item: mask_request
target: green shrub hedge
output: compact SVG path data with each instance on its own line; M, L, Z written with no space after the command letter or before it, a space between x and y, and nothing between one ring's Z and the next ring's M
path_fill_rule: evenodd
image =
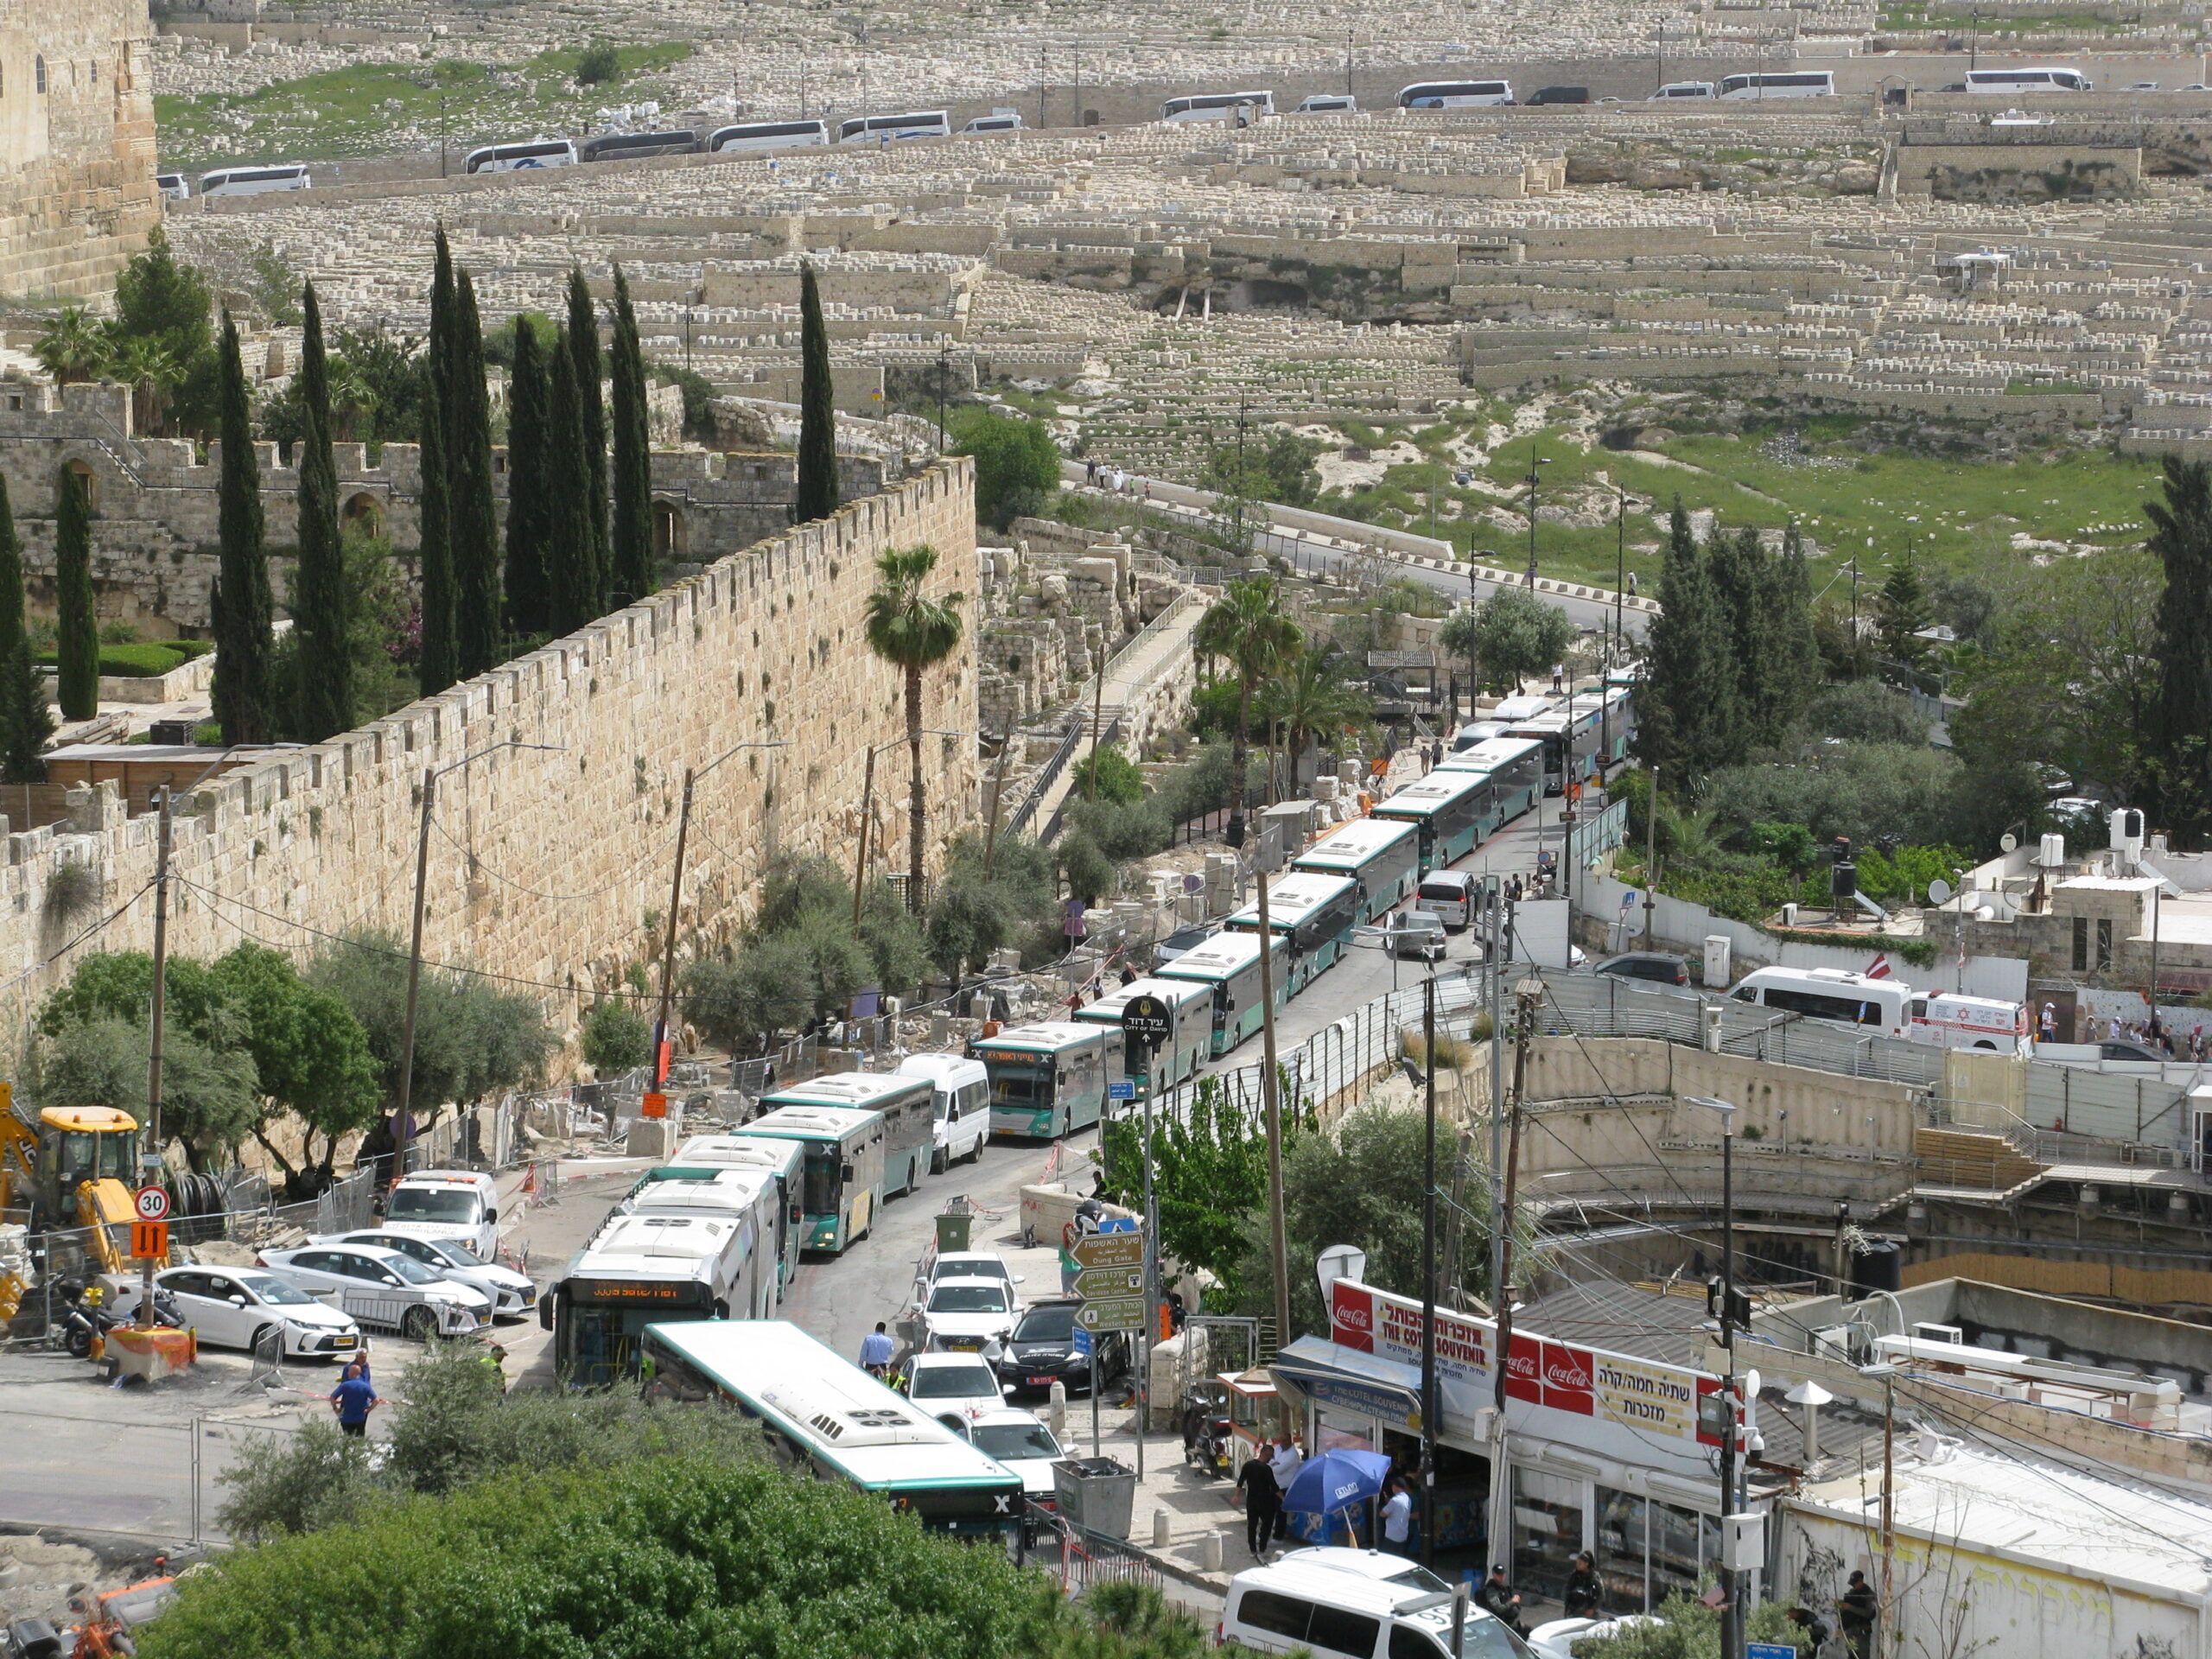
M179 642L174 643L145 643L102 645L99 657L99 671L102 676L118 677L158 677L179 667L209 647L203 642ZM40 664L51 667L58 664L57 652L49 651L39 654ZM179 649L188 645L199 649Z

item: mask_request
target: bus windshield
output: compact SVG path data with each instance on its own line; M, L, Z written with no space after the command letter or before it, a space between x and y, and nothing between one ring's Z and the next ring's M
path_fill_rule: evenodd
M831 1214L838 1211L842 1192L842 1149L835 1144L808 1147L804 1160L803 1209L810 1214Z
M1009 1068L1002 1062L995 1062L991 1070L990 1105L1020 1109L1038 1109L1052 1105L1054 1084L1053 1072L1049 1062L1035 1067Z

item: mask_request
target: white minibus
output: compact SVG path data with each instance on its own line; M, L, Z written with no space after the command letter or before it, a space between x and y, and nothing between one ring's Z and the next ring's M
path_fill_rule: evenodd
M1310 95L1301 101L1294 112L1297 114L1347 113L1358 111L1356 99L1352 94L1317 93Z
M954 1163L977 1158L990 1133L990 1079L985 1066L971 1058L952 1054L908 1055L896 1069L898 1075L928 1077L932 1084L935 1119L931 1163L931 1173L943 1173Z
M570 166L578 164L578 153L571 139L538 139L535 141L491 145L471 151L465 162L465 171L471 175Z
M1407 109L1436 109L1510 105L1516 101L1510 83L1503 79L1484 79L1469 81L1419 83L1402 88L1397 99L1398 106Z
M995 110L990 113L973 118L966 123L961 130L962 136L967 136L1023 130L1024 124L1020 113L1011 110Z
M1662 86L1646 101L1713 100L1716 98L1715 83L1702 81L1687 81L1669 84Z
M269 166L222 168L201 175L198 193L203 197L251 195L278 191L305 190L313 187L308 168L302 163Z
M1914 990L1899 981L1832 969L1801 969L1768 966L1751 972L1730 995L1735 1000L1806 1017L1868 1027L1885 1036L1904 1038L1910 1031Z
M163 200L188 200L192 193L188 179L185 175L178 173L156 174L155 180L157 194Z
M710 153L721 154L752 151L771 151L794 148L827 146L830 141L826 123L817 119L741 124L718 128L709 137L708 147Z

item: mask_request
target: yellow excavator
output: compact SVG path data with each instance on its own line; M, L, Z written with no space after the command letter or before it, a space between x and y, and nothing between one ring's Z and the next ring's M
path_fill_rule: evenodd
M82 1229L84 1266L93 1274L120 1274L129 1271L126 1229L135 1218L133 1185L140 1178L138 1122L126 1111L104 1107L48 1107L32 1120L15 1107L11 1085L0 1082L0 1216L27 1221L30 1235ZM0 1258L0 1327L14 1318L28 1286L23 1273Z

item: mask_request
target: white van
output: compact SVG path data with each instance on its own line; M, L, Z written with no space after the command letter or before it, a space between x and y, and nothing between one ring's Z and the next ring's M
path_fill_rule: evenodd
M1217 1643L1268 1653L1310 1652L1318 1659L1451 1659L1453 1595L1444 1580L1411 1560L1370 1550L1327 1548L1293 1550L1274 1562L1240 1572L1229 1584ZM1459 1651L1464 1659L1524 1659L1528 1651L1497 1619L1471 1605L1467 1611Z
M1351 113L1358 111L1356 99L1352 94L1316 93L1308 95L1293 111L1297 114Z
M990 1122L989 1075L980 1061L957 1055L930 1054L908 1056L897 1069L898 1075L929 1077L934 1090L934 1122L931 1170L933 1173L947 1170L953 1162L976 1158L988 1138Z
M1416 908L1436 914L1446 928L1456 931L1467 926L1473 912L1472 896L1476 879L1466 871L1437 870L1422 878L1416 891Z
M1663 85L1645 101L1713 100L1718 97L1715 83L1702 81L1684 81Z
M2032 1052L2027 1007L2023 1004L1961 995L1916 993L1911 1001L1910 1038L1916 1041L1948 1048L1989 1050L2013 1053Z
M1801 969L1770 966L1749 973L1731 994L1732 999L1807 1017L1856 1025L1893 1038L1905 1038L1910 1031L1914 990L1898 981L1832 969Z
M460 1170L430 1170L408 1174L391 1189L386 1205L385 1226L392 1232L419 1238L463 1244L485 1262L497 1262L499 1198L495 1178L487 1173Z

